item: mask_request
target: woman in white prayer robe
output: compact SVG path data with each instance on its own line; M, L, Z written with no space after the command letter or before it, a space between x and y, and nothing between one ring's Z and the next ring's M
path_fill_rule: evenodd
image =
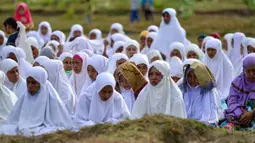
M149 33L146 37L146 44L145 48L141 51L142 54L146 54L151 50L151 46L153 42L156 38L157 37L157 33L155 32L149 32Z
M18 98L25 93L26 89L26 81L20 76L18 68L18 63L11 59L4 59L4 60L0 62L0 70L1 70L5 73L7 78L5 79L4 84L7 88L9 88L12 92L16 93L15 94Z
M44 45L44 41L39 35L37 31L29 31L27 34L28 39L30 37L36 38L35 39L37 40L38 44L38 48L42 48Z
M69 113L69 114L73 114L74 112L75 99L75 94L69 81L64 71L63 64L61 61L57 60L49 60L46 62L44 62L40 65L45 68L48 74L48 79L57 92L59 96L60 97Z
M170 71L170 75L173 80L176 84L183 76L183 63L178 57L174 56L175 57L172 57L169 64L171 69L173 69Z
M50 26L49 22L45 21L41 21L43 22L40 22L39 27L37 33L38 31L39 36L43 39L44 43L45 44L49 42L51 38L52 29L51 28L51 24Z
M97 77L96 81L87 89L86 94L82 95L79 99L75 116L75 121L80 127L84 126L88 126L102 123L107 122L114 123L112 124L117 123L129 117L130 117L130 113L124 100L120 94L114 89L116 83L114 78L112 74L108 73L102 73L97 76Z
M72 74L72 61L73 55L71 53L65 52L60 55L59 60L63 62L65 72L68 78L69 80Z
M170 45L175 42L179 42L183 44L185 43L185 38L183 33L182 28L176 16L176 12L175 9L171 8L166 8L168 9L164 9L162 13L162 18L160 26L157 37L156 38L152 44L151 48L159 50L160 52L164 54L168 57L168 53L169 45Z
M69 44L69 45L65 47L64 51L69 52L72 54L76 54L78 52L86 52L87 54L86 50L88 50L92 52L93 54L93 49L89 41L89 40L84 37L79 37L75 38L75 40L67 44Z
M109 60L109 61L106 72L108 72L114 75L115 72L119 65L120 65L126 62L127 60L128 62L128 58L125 54L119 53L117 53L113 55Z
M123 53L127 55L129 59L132 58L134 54L140 53L140 44L135 40L130 40L126 42Z
M101 30L97 29L92 29L89 33L89 39L92 40L102 40L102 34Z
M201 50L203 51L204 54L205 52L205 46L206 42L212 39L213 39L215 38L211 36L207 36L203 39L202 44Z
M179 42L176 42L172 43L169 47L169 51L167 56L167 60L169 64L170 63L171 57L177 56L176 57L180 58L180 60L185 61L186 59L186 52L185 48L183 44Z
M204 56L204 53L203 52L198 46L198 45L191 43L193 44L189 44L186 48L186 58L189 59L191 58L200 60L201 62Z
M30 47L32 51L33 57L35 60L40 54L40 48L37 41L34 37L30 37L28 38L27 38L26 42Z
M20 47L7 46L5 48L4 46L3 52L3 56L5 59L8 58L12 59L17 62L19 66L18 65L19 72L21 77L25 78L26 72L30 67L31 67L33 66L24 59L26 59L26 55L23 49L19 48Z
M233 33L228 33L224 35L224 47L223 48L225 53L229 58L229 53L230 53L232 49L232 45Z
M80 37L85 37L83 30L83 27L79 24L74 24L71 28L71 30L66 42L70 42L74 40L75 38Z
M8 123L0 128L0 133L10 135L38 136L47 133L51 133L60 130L70 129L74 129L75 125L70 117L68 112L58 94L49 81L47 81L48 76L46 71L41 67L33 67L28 69L26 78L27 84L27 91L22 95L21 95L10 114L8 118Z
M104 49L107 50L103 52L106 53L107 56L110 57L114 54L113 51L114 53L113 48L113 46L115 42L121 41L126 42L131 39L128 38L128 37L123 34L119 33L114 33L116 34L112 34L110 38L110 44Z
M148 79L148 74L149 64L150 66L148 59L148 57L146 55L138 53L139 54L135 54L132 58L131 57L129 61L132 63L134 63L136 66L146 79Z
M159 29L158 26L154 25L150 25L147 29L148 32L156 32L157 33Z
M216 81L216 87L219 93L221 102L225 103L225 101L227 98L229 94L229 90L232 82L234 78L234 68L232 64L228 58L225 54L222 49L222 44L220 40L216 39L212 39L208 41L207 40L205 47L205 49L206 53L204 57L203 62L210 70L214 76L214 77Z
M118 53L123 53L123 52L126 42L122 41L118 41L114 43L113 48L113 54Z
M38 57L34 60L33 67L37 66L41 66L43 62L46 62L51 59L47 58L49 57L44 56L40 56Z
M132 118L137 119L137 118L141 118L145 115L162 114L178 117L182 118L186 118L187 117L186 113L185 106L180 89L178 87L174 82L169 75L170 75L170 67L167 62L163 61L156 61L151 64L151 66L149 70L149 82L143 89L139 94L137 99L134 105L132 113Z
M2 125L6 123L7 121L7 117L8 119L9 114L14 106L17 100L17 98L15 94L10 90L6 87L4 85L5 79L6 77L4 72L0 71L0 105L1 103L0 110L0 125Z
M151 50L147 53L147 55L148 59L150 63L151 63L158 60L163 60L161 53L157 50L153 49Z

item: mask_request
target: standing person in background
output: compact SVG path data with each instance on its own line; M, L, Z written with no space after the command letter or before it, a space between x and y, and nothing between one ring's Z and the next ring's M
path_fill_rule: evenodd
M146 22L147 21L152 20L153 22L153 0L141 0L141 4L142 10L144 14Z
M17 6L15 13L14 19L15 17L16 21L20 21L21 23L25 25L26 29L26 31L28 31L32 29L34 25L33 22L30 12L30 11L26 3L22 2L20 2Z
M132 23L140 21L139 20L139 14L138 7L139 7L138 4L139 6L138 0L131 0L131 9L130 22Z

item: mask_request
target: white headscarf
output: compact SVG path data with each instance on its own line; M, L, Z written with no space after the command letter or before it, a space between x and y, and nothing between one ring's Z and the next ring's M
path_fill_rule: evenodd
M191 43L193 44L189 44L186 48L186 52L187 50L186 54L186 58L189 58L187 56L190 51L192 51L196 53L198 57L198 61L199 59L201 61L203 58L204 54L202 50L198 47L198 45Z
M50 41L51 37L52 29L51 28L51 24L50 26L49 22L45 21L42 21L39 25L38 31L37 31L39 35L44 41L44 43L46 43ZM41 28L42 26L47 27L48 30L46 35L42 35L41 30Z
M113 55L109 60L108 67L107 65L107 70L106 71L112 74L114 74L115 71L117 67L116 66L116 62L121 59L129 60L128 59L128 58L125 54L119 53L117 53Z
M1 106L0 107L0 125L2 125L7 122L7 117L8 119L9 114L11 111L17 100L17 98L13 92L8 89L8 88L4 86L4 82L6 77L4 73L5 72L0 71L0 101Z
M212 48L216 50L217 50L216 54L212 59L209 57L207 51L206 53L203 60L203 63L208 66L208 67L214 76L214 77L216 81L216 87L220 93L220 100L226 100L229 94L229 90L233 79L234 79L234 69L232 64L228 58L224 53L222 49L222 45L220 40L216 39L208 40L205 46L206 50L205 48L206 52L208 48Z
M40 50L40 48L36 39L37 38L31 37L30 37L26 39L27 44L30 44L28 45L33 46L39 50Z
M66 58L71 58L72 60L73 56L72 54L67 52L64 52L60 55L59 60L63 62Z
M116 123L125 119L129 117L130 113L125 102L119 93L114 89L115 87L115 80L113 76L109 73L102 73L97 76L96 82L90 86L87 90L87 92L80 97L78 102L76 115L75 116L75 122L80 126L94 125L94 124L107 122ZM102 101L99 96L99 92L107 85L110 85L113 89L113 93L111 97L106 101Z
M96 36L96 40L101 40L102 38L102 34L101 30L97 29L92 29L89 33L89 37L93 32Z
M227 42L227 48L228 48L226 52L224 48L224 51L225 53L228 57L232 49L232 43L233 33L228 33L224 35L224 40L228 41Z
M123 41L118 41L114 43L113 48L113 54L115 54L117 50L121 47L123 47L123 51L122 51L123 53L124 49L126 43Z
M40 36L37 31L31 31L27 33L27 37L29 38L30 37L34 37L37 41L39 46L36 47L41 48L44 46L44 41Z
M51 34L52 37L54 34L57 38L58 36L58 38L60 42L58 42L62 45L64 45L66 36L65 35L62 31L57 30L55 31Z
M152 31L157 33L159 29L158 26L154 25L150 25L147 29L147 31L152 32Z
M149 32L146 38L146 44L145 48L141 51L142 54L146 54L151 50L149 46L148 48L147 39L149 38L153 39L153 42L151 43L153 43L157 36L157 33L155 32Z
M186 118L187 117L184 103L181 92L177 85L174 82L169 75L170 75L170 69L169 64L163 61L156 61L151 64L151 68L154 67L159 71L160 71L163 77L159 83L155 86L153 86L149 83L145 86L138 96L138 97L134 105L132 116L134 118L140 118L144 116L145 115L160 114L164 114L168 115L182 118Z
M66 75L63 67L63 63L61 61L57 60L50 60L48 61L43 63L41 66L43 66L46 70L48 74L48 79L59 95L69 113L72 114L74 111L75 97L75 93L74 93L72 88Z
M126 42L125 45L124 50L123 48L123 53L127 55L127 51L126 50L129 46L133 46L136 47L137 51L138 54L140 51L140 47L139 43L135 40L130 40Z
M74 55L75 56L76 54L81 57L83 61L82 63L82 67L81 72L77 74L73 71L72 76L71 74L70 82L75 92L77 97L79 97L81 91L87 79L86 80L87 74L87 69L86 69L89 56L85 53L83 52L79 52Z
M8 118L8 124L16 126L16 133L28 131L28 135L41 135L40 129L36 130L38 128L42 128L41 130L49 128L52 131L55 126L54 131L61 129L73 129L74 125L62 101L56 91L51 84L47 79L47 74L45 70L41 67L32 67L27 72L27 77L31 77L40 83L40 88L38 92L33 96L27 91L19 98Z
M0 36L2 36L4 40L3 44L1 45L0 46L0 61L3 60L2 54L2 50L3 48L6 44L8 39L5 37L5 33L1 30L0 31Z
M108 62L108 59L103 56L99 55L96 55L92 56L92 57L88 59L88 63L87 66L90 65L96 70L98 74L99 74L106 71L107 66ZM82 89L82 91L90 86L93 82L87 73L87 79ZM87 71L87 68L86 69Z
M8 57L10 53L14 53L17 59L19 66L18 65L19 72L21 77L25 78L26 71L31 67L33 66L25 60L26 56L26 55L23 49L19 48L20 47L7 46L3 48L3 57L6 58Z
M40 56L46 56L50 59L56 59L57 58L56 54L54 50L51 46L46 46L48 47L44 47L40 52Z
M52 40L48 42L45 47L50 47L54 52L56 55L59 51L59 48L57 47L61 44L60 43L54 40ZM53 48L53 46L54 46L54 47Z
M84 52L88 53L84 50L88 50L92 52L93 54L93 49L90 44L89 40L84 37L77 37L74 41L70 42L70 45L69 46L65 48L65 51L69 52L73 54L76 54L78 52Z
M13 92L14 92L17 97L18 97L23 94L26 90L26 81L20 76L19 75L19 80L15 83L11 83L13 82L9 81L8 76L5 80L4 85L8 88ZM0 62L0 70L2 70L6 75L7 77L7 72L11 70L12 68L17 67L18 69L18 62L17 64L14 60L10 59L4 59L4 60Z
M234 42L234 46L231 51L229 55L229 60L231 61L232 65L234 65L235 76L239 75L242 71L243 73L243 67L242 69L243 61L243 55L241 55L241 47L242 41L245 37L245 35L243 33L237 32L235 34L234 32L233 38Z
M176 12L175 10L171 8L166 8L168 9L164 9L162 13L168 13L171 17L171 19L169 23L167 24L166 25L162 16L162 18L160 26L158 33L158 35L152 44L151 48L154 49L158 49L158 50L166 55L167 55L169 47L173 42L179 42L184 44L185 42L185 38L182 31L182 28L176 16Z
M183 44L178 42L175 42L171 44L169 48L169 51L167 57L167 61L170 65L171 59L171 57L170 56L173 50L178 50L180 52L182 59L180 60L185 61L186 59L186 53L185 48Z
M113 23L111 26L110 30L116 29L119 33L124 34L125 34L124 29L123 31L123 26L119 23Z
M255 39L251 39L248 44L248 46L253 46L251 47L255 48Z
M130 60L128 61L133 62L137 65L136 66L140 64L145 64L147 67L148 69L150 65L149 62L148 57L147 56L143 54L138 53L136 54L131 58L130 59ZM148 71L145 76L147 78Z
M183 76L183 65L182 61L177 57L176 56L172 57L169 64L171 69L172 69L170 72L170 76L173 77L177 77L182 78Z
M40 56L36 58L34 62L35 63L39 63L37 64L41 65L45 62L48 62L50 59L48 57L44 56Z
M205 46L206 42L212 39L213 39L215 38L211 36L207 36L203 39L202 44L201 50L205 53Z
M249 46L251 42L254 43L251 41L254 41L254 38L248 37L247 37L242 40L243 52L243 57L247 55L248 53L248 46ZM252 46L251 44L252 48L254 45Z
M84 37L83 27L79 24L74 24L71 28L71 30L67 40L67 42L70 42L70 39L73 38L74 35L73 35L75 31L80 31L81 33L81 37Z
M113 43L120 41L126 42L131 39L127 38L128 37L120 33L116 33L112 35L111 34L111 39L115 42ZM114 51L112 46L111 48L109 44L107 47L107 53L108 57L111 57L114 53L113 54ZM124 52L124 49L123 50Z
M158 50L152 49L147 53L147 55L148 59L151 64L153 62L151 60L156 57L159 57L161 61L162 59L163 61L163 59L160 52Z

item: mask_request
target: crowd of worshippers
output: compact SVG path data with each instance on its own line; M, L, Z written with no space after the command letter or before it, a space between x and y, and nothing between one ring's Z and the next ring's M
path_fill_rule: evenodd
M115 124L127 119L139 119L146 115L163 114L181 118L194 119L209 126L225 128L230 131L239 130L252 130L255 126L254 122L255 112L254 108L255 92L255 47L255 39L246 37L244 33L238 32L225 34L222 45L220 34L214 33L209 36L202 34L197 37L198 44L190 43L176 16L176 11L171 8L164 9L162 13L162 19L159 29L156 25L149 26L147 30L141 32L139 42L130 38L125 33L122 25L118 23L112 24L108 36L103 38L100 29L92 29L87 36L84 35L82 26L78 24L73 25L67 40L64 33L58 30L52 31L50 24L45 21L40 23L38 31L30 31L33 22L29 10L25 4L21 3L17 9L15 17L6 19L4 23L5 31L0 32L0 111L0 134L34 136L66 129L76 131L83 127L107 122ZM9 35L7 39L5 33Z

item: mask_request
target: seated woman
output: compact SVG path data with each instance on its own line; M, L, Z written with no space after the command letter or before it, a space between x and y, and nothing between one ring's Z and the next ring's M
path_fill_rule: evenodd
M6 77L4 73L5 72L0 71L0 95L1 93L0 100L0 105L1 103L0 110L0 125L2 125L6 123L7 123L7 119L9 115L9 114L14 106L17 100L17 98L15 94L5 86L4 87L4 82Z
M68 39L67 37L67 42L70 42L74 40L75 38L80 37L85 37L84 33L83 32L83 27L79 24L74 24L71 28L71 29Z
M43 22L40 22L37 33L38 33L38 34L43 40L44 41L44 45L50 41L50 37L52 32L52 29L50 23L46 21L41 21Z
M47 81L48 76L46 71L41 67L33 67L27 70L27 79L26 77L27 85L27 91L22 95L19 98L8 118L8 123L0 128L0 133L10 135L23 135L28 136L35 135L35 136L53 132L66 129L71 129L75 128L74 124L69 115L67 110L64 105L59 96L49 81Z
M7 77L4 82L4 85L8 88L13 92L14 92L17 97L19 97L25 93L26 89L26 81L20 76L18 68L18 65L14 60L10 59L4 59L0 64L0 70L1 70L5 73Z
M77 106L77 108L75 116L75 121L80 127L85 126L93 125L106 122L115 123L116 123L125 119L129 117L130 113L125 102L119 93L114 89L115 85L115 80L112 74L108 73L102 73L97 76L97 77L96 81L88 88L86 94L80 96Z
M202 61L204 54L202 50L195 44L189 44L186 48L186 58L189 59L191 58L196 59L200 61Z
M182 91L185 104L186 105L187 117L204 123L208 125L217 126L218 121L217 104L217 99L218 93L216 88L215 87L215 80L212 74L207 67L203 64L199 62L194 62L191 64L187 64L184 68L185 70L183 82L180 86L180 88Z
M175 42L171 44L169 48L169 51L167 57L168 63L170 63L171 58L175 56L179 58L181 59L179 60L185 61L186 59L185 52L185 48L183 44L179 42Z
M124 55L125 53L127 55L129 59L133 57L133 55L140 52L140 46L138 42L134 40L130 40L126 42L124 49L123 53L124 51Z
M28 44L32 51L33 57L35 60L40 54L40 48L37 41L34 37L29 37L26 41L27 45Z
M169 75L170 75L170 69L169 64L163 61L156 61L151 64L151 66L149 70L149 81L150 81L143 89L140 93L134 105L132 113L132 118L141 118L145 115L162 114L183 118L187 117L184 103L181 92L177 85L174 82Z
M159 60L163 60L163 58L161 54L158 50L153 49L151 50L147 53L147 55L148 59L150 63L150 64L155 61Z
M120 83L121 79L120 79L123 75L123 82L127 82L127 84L131 87L135 97L136 100L141 90L146 86L147 82L146 77L145 79L141 72L137 69L135 65L129 62L124 62L126 63L121 64L118 68L115 76L118 82L119 81ZM116 87L118 92L119 91L121 90L118 90L118 87Z
M89 33L89 39L92 40L102 40L102 34L101 30L97 29L92 29Z
M136 66L146 79L147 79L148 74L147 76L149 66L149 62L147 56L142 54L138 54L140 53L136 54L129 60L130 62L135 64Z
M118 41L114 43L113 48L113 54L116 53L122 53L124 49L124 47L126 43L122 41Z
M61 60L62 62L63 63L65 72L69 80L72 73L72 61L73 55L67 52L65 52L61 54L59 58L60 62Z
M226 110L225 111L225 116L228 121L228 126L227 124L226 129L227 127L231 130L236 129L247 129L251 127L254 127L254 120L255 114L254 105L255 95L253 91L254 91L255 76L255 55L253 52L252 54L248 54L244 59L243 63L243 67L244 71L238 76L234 79L230 88L229 96L227 100L228 109Z

